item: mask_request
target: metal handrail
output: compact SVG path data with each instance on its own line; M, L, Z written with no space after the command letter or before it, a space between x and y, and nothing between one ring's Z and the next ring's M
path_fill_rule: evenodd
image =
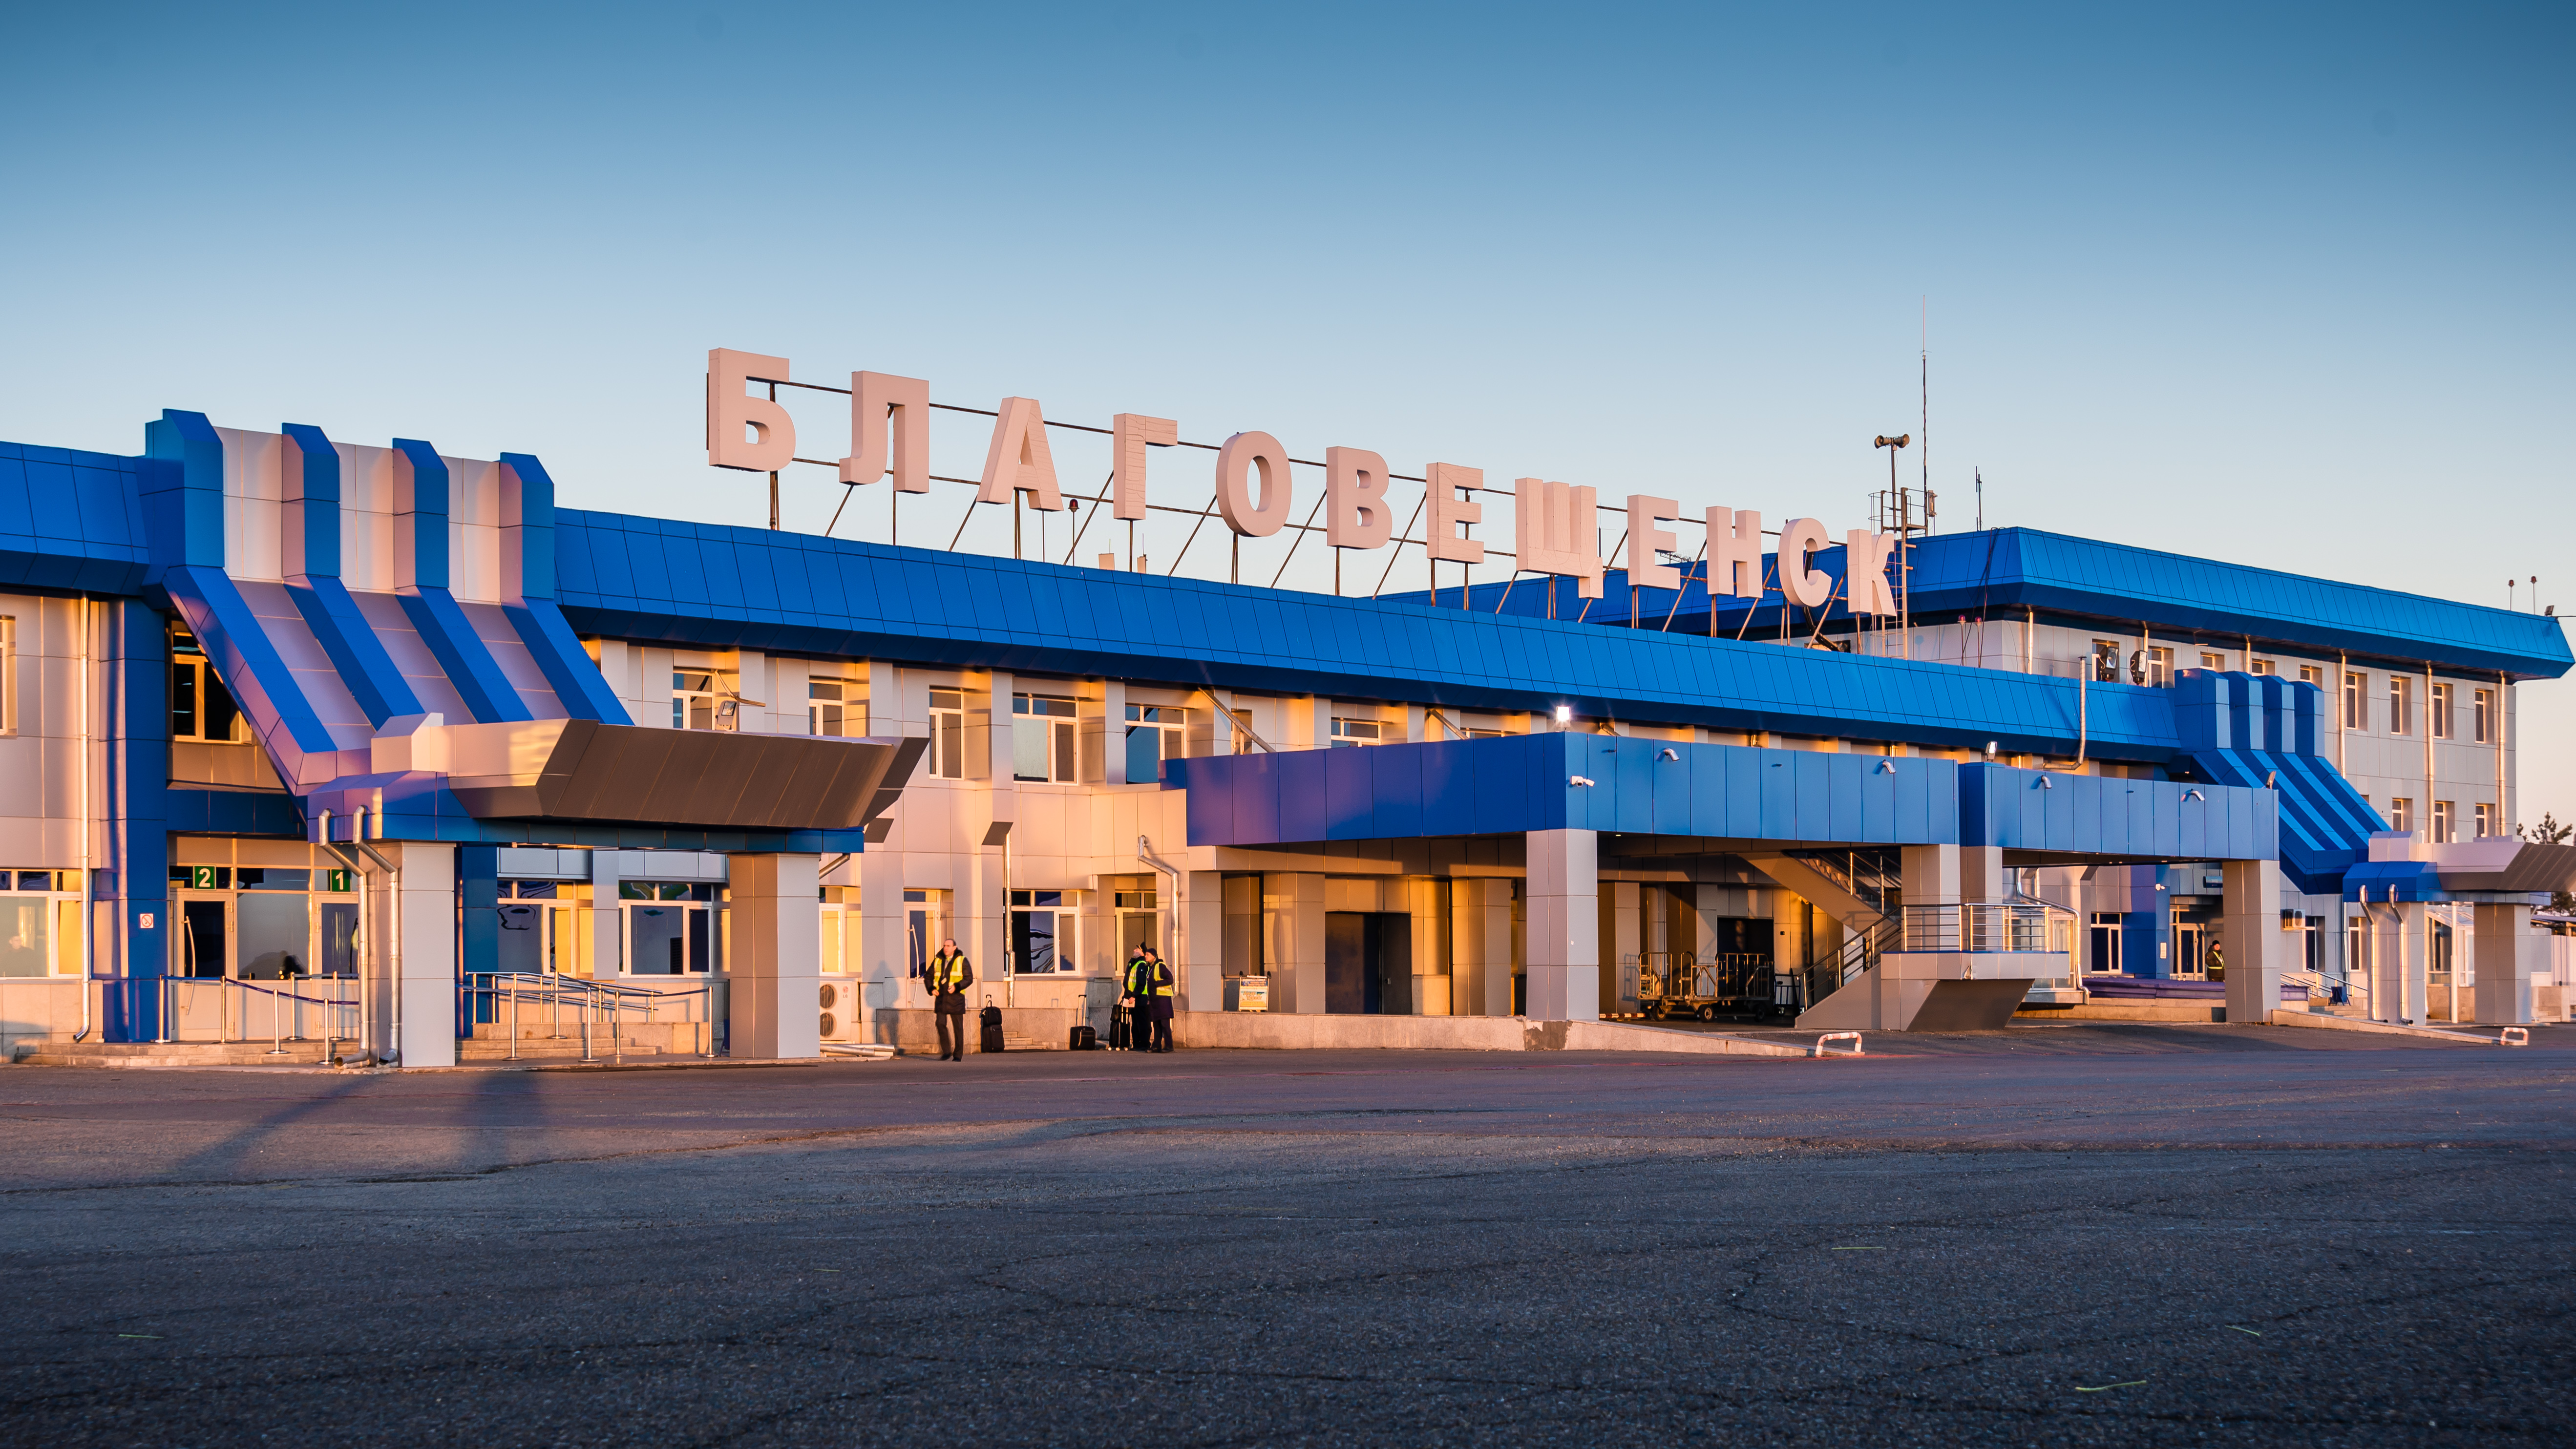
M191 994L211 989L216 998L215 1043L222 1044L256 1041L251 999L263 996L269 998L272 1046L267 1056L293 1056L282 1044L287 1040L319 1040L322 1047L319 1063L329 1064L338 1040L356 1040L355 1032L340 1032L337 1014L362 1009L364 985L348 975L280 979L333 983L331 996L313 996L291 988L279 988L236 977L162 976L102 984L121 989L126 999L126 1015L131 1019L144 991L151 991L158 1016L158 1043L186 1042L180 1031L179 998L183 989ZM294 1011L291 1030L289 1003L316 1008L322 1035L307 1038L301 1011ZM345 994L340 983L351 983L356 990Z
M714 1057L713 981L680 990L665 991L555 973L469 972L460 987L471 1023L507 1024L507 1058L517 1059L522 1005L532 1001L547 1007L550 1019L550 1039L563 1039L561 1011L568 1002L574 1006L584 1062L596 1060L597 1029L604 1017L607 1026L611 1059L622 1063L625 1019L630 1011L639 1012L644 1023L652 1024L666 1006L698 999L707 1003L703 1013L675 1019L707 1023L698 1056ZM508 1020L502 1021L505 1002Z

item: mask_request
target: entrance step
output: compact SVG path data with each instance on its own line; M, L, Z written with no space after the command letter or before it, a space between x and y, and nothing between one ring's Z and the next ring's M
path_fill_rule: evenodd
M264 1066L311 1067L324 1064L322 1042L289 1040L283 1043L284 1055L272 1055L270 1042L196 1043L124 1043L56 1041L22 1044L14 1060L21 1065L132 1068ZM348 1065L362 1064L367 1058L354 1042L334 1042L333 1051Z
M512 1060L554 1062L583 1060L583 1044L577 1039L523 1039L518 1042L514 1059L508 1039L475 1039L458 1041L458 1063L494 1063ZM665 1052L660 1045L632 1042L612 1043L602 1036L591 1044L591 1059L601 1061L621 1058L626 1061L695 1058L698 1052Z

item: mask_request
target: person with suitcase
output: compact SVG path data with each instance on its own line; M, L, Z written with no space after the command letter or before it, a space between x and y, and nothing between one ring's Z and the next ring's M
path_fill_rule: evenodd
M932 997L940 1047L940 1060L962 1062L965 1049L964 1017L966 1008L966 991L975 983L971 961L959 950L953 938L943 939L939 952L929 961L924 982Z
M1144 946L1129 967L1127 985L1132 1005L1130 1031L1135 1050L1166 1053L1171 1052L1174 979L1170 970L1151 946Z

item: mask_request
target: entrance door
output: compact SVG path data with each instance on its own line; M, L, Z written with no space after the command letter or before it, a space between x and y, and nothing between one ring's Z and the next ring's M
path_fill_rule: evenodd
M628 904L625 909L627 928L627 973L635 975L677 975L706 973L710 967L708 910L703 904L678 901Z
M1326 916L1326 1011L1344 1014L1410 1014L1412 974L1411 917L1403 913L1328 912Z
M541 902L504 901L499 908L500 923L496 969L505 973L542 974L552 958L547 946L550 911Z
M177 974L188 977L219 978L227 976L230 959L227 900L218 898L182 899L182 957Z
M2114 975L2122 974L2122 915L2116 912L2094 912L2090 923L2087 971L2091 974Z
M2204 926L2200 922L2178 921L2175 926L2173 977L2185 979L2204 979L2206 975L2205 959L2206 935Z

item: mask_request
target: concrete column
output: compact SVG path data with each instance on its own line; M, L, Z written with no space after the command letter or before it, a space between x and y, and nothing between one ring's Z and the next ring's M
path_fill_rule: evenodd
M1270 998L1269 1010L1276 1012L1323 1013L1326 1009L1325 877L1319 873L1275 873L1261 877Z
M1926 845L1902 847L1903 905L1957 904L1963 898L1963 848L1955 845Z
M729 894L732 919L728 1006L730 1054L736 1058L768 1060L819 1057L819 946L818 855L808 854L737 854L729 857Z
M456 951L456 847L428 842L377 846L399 869L398 933L389 926L382 939L398 942L393 995L384 1025L390 1033L398 1011L400 1032L390 1041L400 1067L440 1067L456 1065L457 970Z
M1527 832L1527 1015L1538 1020L1598 1020L1600 965L1597 831L1568 829Z
M2428 916L2420 902L2373 907L2372 1019L2383 1022L2425 1022L2429 992Z
M1513 1015L1511 881L1500 878L1470 878L1454 880L1452 889L1453 1011L1460 1015L1507 1016Z
M1608 957L1600 962L1597 1011L1637 1011L1636 974L1650 945L1648 924L1643 911L1643 891L1637 882L1602 882L1598 893L1603 909L1609 913Z
M619 852L609 849L591 850L591 901L581 915L591 944L591 972L594 979L613 979L623 972L620 894Z
M955 905L950 931L973 965L977 983L967 996L970 1010L986 1004L1006 1005L1008 991L1008 906L1004 883L1005 848L998 844L971 853L961 862L964 877L954 897Z
M2547 974L2547 938L2531 935L2528 904L2479 904L2474 906L2472 947L2474 956L2475 992L2474 1021L2494 1025L2527 1024L2536 1020L2532 987L2535 976Z
M907 934L909 909L904 900L903 857L893 850L872 845L861 852L855 864L860 886L859 967L864 1007L872 1011L908 1005L927 1007L929 999L911 984L909 940Z
M1445 1016L1457 1013L1450 912L1441 910L1441 882L1427 877L1412 877L1401 882L1410 923L1412 957L1411 1012L1417 1015Z
M2227 1020L2232 1023L2263 1023L2280 1005L2280 989L2284 973L2302 968L2304 963L2293 959L2293 949L2305 940L2299 933L2282 931L2280 913L2284 890L2276 861L2224 861L2224 897L2222 937L2226 961Z
M1977 903L2000 903L2008 901L2012 894L2009 874L2003 864L2001 847L1960 847L1960 897L1963 901Z
M1173 904L1171 918L1179 928L1173 950L1179 1010L1214 1011L1224 1009L1224 925L1223 874L1215 871L1179 871L1181 898Z

